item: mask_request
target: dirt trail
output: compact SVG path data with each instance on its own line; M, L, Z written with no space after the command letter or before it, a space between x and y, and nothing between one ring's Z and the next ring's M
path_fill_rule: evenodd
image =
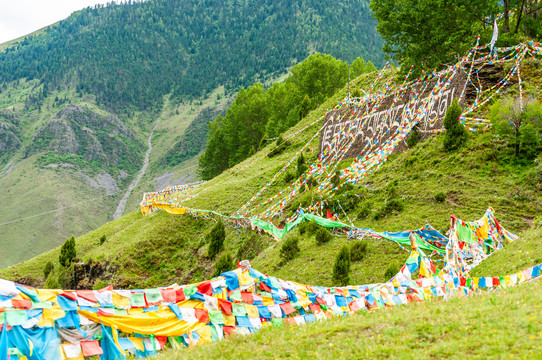
M146 152L143 165L135 179L131 183L123 197L120 201L114 214L113 215L113 219L117 219L123 215L126 207L126 203L133 190L138 184L142 178L146 171L149 164L149 160L152 149L152 137L154 132L160 121L161 117L159 117L156 121L148 137L148 148Z

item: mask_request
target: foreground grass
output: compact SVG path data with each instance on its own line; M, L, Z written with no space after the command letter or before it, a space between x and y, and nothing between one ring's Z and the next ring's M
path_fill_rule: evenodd
M537 281L520 287L505 289L494 293L465 298L455 297L448 301L434 301L397 307L371 312L360 312L348 318L336 318L303 326L279 328L268 327L250 336L233 336L219 343L202 345L177 351L169 350L156 358L161 360L180 359L238 359L245 356L261 359L292 358L297 359L379 359L383 358L416 359L510 358L533 359L542 358L542 281Z

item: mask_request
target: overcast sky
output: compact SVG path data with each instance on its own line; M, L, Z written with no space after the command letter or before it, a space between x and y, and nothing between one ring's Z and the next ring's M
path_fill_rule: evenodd
M0 0L0 44L22 36L66 18L73 12L99 3L102 4L113 2L110 0Z

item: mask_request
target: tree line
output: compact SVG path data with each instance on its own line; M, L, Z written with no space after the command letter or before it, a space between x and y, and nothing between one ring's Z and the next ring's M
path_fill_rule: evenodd
M261 83L257 83L245 89L240 90L225 116L217 116L209 126L209 136L206 149L199 160L199 173L203 180L210 179L232 166L244 160L259 150L263 144L261 139L278 137L285 131L296 124L312 110L346 84L350 70L352 78L377 69L370 61L366 62L358 56L351 65L330 55L317 53L310 56L302 62L292 67L291 72L284 82L276 83L266 90Z
M48 90L70 87L80 94L85 93L95 94L99 104L118 112L128 109L147 110L161 104L164 95L173 93L176 100L200 98L222 84L230 94L258 80L265 81L271 79L314 51L330 53L349 62L359 55L381 66L383 59L381 48L382 42L375 28L376 22L370 17L369 0L335 0L324 2L316 0L259 0L250 2L238 0L155 0L136 2L131 1L120 4L97 5L77 12L39 34L27 37L22 41L0 53L0 85L24 78L41 80Z

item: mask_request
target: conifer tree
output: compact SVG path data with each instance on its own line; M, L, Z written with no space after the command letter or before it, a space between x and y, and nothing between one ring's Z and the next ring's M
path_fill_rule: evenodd
M62 246L60 251L59 260L60 264L65 267L69 265L73 260L76 256L75 244L75 240L73 234L72 237L66 240L66 241Z
M220 219L206 236L207 241L209 241L208 258L214 259L219 252L222 251L225 238L226 234L225 231L225 227L222 221Z
M456 98L448 109L444 121L444 126L446 130L444 139L443 143L445 151L452 151L457 149L462 146L466 139L467 134L464 126L460 123L459 118L461 116L462 110Z
M350 273L351 259L350 248L345 244L341 249L336 259L333 270L333 282L337 285L342 286L346 286L350 281Z

